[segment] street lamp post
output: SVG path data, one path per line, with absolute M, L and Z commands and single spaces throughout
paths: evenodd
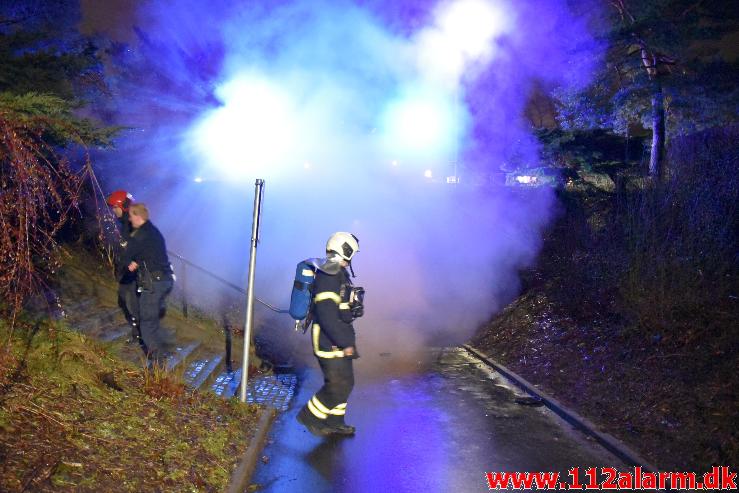
M 454 161 L 453 165 L 454 171 L 454 187 L 457 187 L 459 184 L 459 179 L 458 168 L 460 156 L 460 137 L 458 133 L 455 140 L 456 140 L 454 148 Z M 460 120 L 462 112 L 461 108 L 462 102 L 462 96 L 460 88 L 456 88 L 454 95 L 455 113 L 458 122 Z
M 252 229 L 250 253 L 248 276 L 248 282 L 246 298 L 246 308 L 243 357 L 242 374 L 240 385 L 240 402 L 246 402 L 249 361 L 249 353 L 253 320 L 254 294 L 254 285 L 256 261 L 257 246 L 259 239 L 259 230 L 264 189 L 264 179 L 257 179 L 255 183 L 255 192 Z

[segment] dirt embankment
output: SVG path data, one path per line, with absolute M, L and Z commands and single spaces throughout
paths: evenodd
M 737 298 L 737 179 L 724 168 L 734 162 L 723 157 L 729 145 L 718 146 L 709 156 L 701 140 L 700 152 L 682 154 L 695 157 L 681 169 L 682 175 L 649 189 L 603 193 L 589 189 L 560 194 L 561 213 L 546 235 L 543 249 L 536 267 L 523 273 L 523 293 L 478 333 L 470 342 L 626 443 L 657 467 L 670 470 L 703 472 L 714 465 L 739 467 L 739 320 Z
M 602 320 L 593 319 L 589 325 L 558 313 L 557 308 L 547 296 L 545 285 L 528 290 L 495 319 L 481 330 L 472 343 L 581 414 L 599 425 L 601 429 L 621 439 L 658 467 L 674 470 L 703 471 L 713 465 L 727 465 L 735 467 L 739 464 L 739 434 L 737 430 L 737 370 L 739 363 L 736 352 L 730 353 L 723 347 L 709 344 L 692 347 L 672 347 L 657 338 L 647 339 L 626 333 Z

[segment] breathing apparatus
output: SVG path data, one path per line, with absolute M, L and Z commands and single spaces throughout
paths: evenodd
M 353 319 L 363 316 L 364 312 L 364 301 L 365 289 L 362 287 L 354 286 L 350 286 L 349 305 L 350 311 Z
M 328 254 L 335 254 L 342 259 L 347 262 L 352 277 L 356 277 L 352 267 L 351 261 L 353 257 L 359 250 L 359 239 L 354 235 L 347 232 L 336 232 L 327 240 L 326 250 Z M 365 290 L 363 287 L 353 286 L 350 281 L 347 287 L 348 291 L 349 303 L 350 310 L 353 319 L 361 317 L 364 312 L 364 298 Z
M 312 322 L 313 285 L 316 273 L 321 271 L 331 275 L 336 275 L 341 271 L 343 262 L 347 263 L 353 278 L 355 275 L 351 267 L 351 260 L 359 249 L 358 239 L 350 233 L 338 232 L 331 235 L 326 245 L 327 257 L 320 259 L 307 259 L 298 263 L 292 293 L 289 313 L 296 320 L 295 325 L 296 330 L 302 329 L 304 333 Z M 347 282 L 341 287 L 340 296 L 348 305 L 352 320 L 361 317 L 364 313 L 364 288 L 352 285 L 351 280 L 347 278 Z

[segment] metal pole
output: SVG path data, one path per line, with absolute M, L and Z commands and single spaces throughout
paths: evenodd
M 251 332 L 253 324 L 254 286 L 257 246 L 259 238 L 259 227 L 263 194 L 264 179 L 257 179 L 255 183 L 255 192 L 253 218 L 247 290 L 243 358 L 242 372 L 240 386 L 240 402 L 246 402 L 249 361 L 249 350 L 251 339 Z
M 453 165 L 454 179 L 453 186 L 457 187 L 459 183 L 458 166 L 459 159 L 460 155 L 460 147 L 459 136 L 457 136 L 454 151 L 454 160 Z M 454 110 L 458 118 L 461 113 L 461 91 L 458 87 L 454 94 Z
M 187 266 L 185 262 L 181 262 L 182 268 L 182 279 L 183 301 L 183 305 L 182 309 L 184 317 L 188 319 L 188 302 L 187 279 Z

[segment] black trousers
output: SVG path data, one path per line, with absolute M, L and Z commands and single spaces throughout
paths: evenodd
M 318 358 L 324 377 L 324 384 L 305 406 L 311 418 L 330 426 L 344 424 L 344 416 L 348 398 L 354 386 L 353 358 Z
M 150 289 L 141 291 L 139 298 L 140 327 L 142 340 L 145 351 L 149 359 L 162 363 L 171 341 L 168 331 L 160 326 L 160 316 L 166 297 L 173 287 L 173 283 L 172 279 L 164 279 L 159 281 L 153 281 Z
M 141 337 L 140 327 L 139 302 L 136 283 L 133 281 L 118 284 L 118 304 L 131 328 L 131 337 L 136 338 Z

